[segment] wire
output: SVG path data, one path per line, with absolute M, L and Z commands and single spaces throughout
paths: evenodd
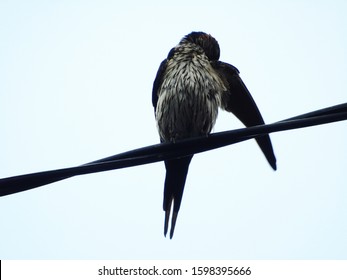
M 245 128 L 222 132 L 212 134 L 206 137 L 200 137 L 187 139 L 173 143 L 166 143 L 153 145 L 137 149 L 98 160 L 80 166 L 40 172 L 0 179 L 0 196 L 3 196 L 28 190 L 79 175 L 87 174 L 106 171 L 151 163 L 173 158 L 199 153 L 247 140 L 270 133 L 313 126 L 340 121 L 347 120 L 347 103 L 338 105 L 311 112 L 284 120 L 276 123 Z

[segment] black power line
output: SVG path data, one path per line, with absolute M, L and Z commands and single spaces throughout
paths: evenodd
M 347 120 L 347 103 L 338 105 L 311 112 L 268 125 L 263 125 L 211 134 L 206 137 L 200 137 L 187 139 L 173 143 L 166 143 L 148 146 L 105 158 L 75 167 L 39 172 L 0 179 L 0 196 L 3 196 L 28 190 L 78 175 L 100 172 L 151 163 L 186 155 L 199 153 L 247 140 L 270 133 L 301 128 L 329 123 L 340 121 Z

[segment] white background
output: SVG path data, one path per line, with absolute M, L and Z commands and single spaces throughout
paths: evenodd
M 258 105 L 266 122 L 270 123 L 310 111 L 346 102 L 347 92 L 347 18 L 347 3 L 342 1 L 155 1 L 8 1 L 0 0 L 0 178 L 76 165 L 159 142 L 151 101 L 152 84 L 160 63 L 183 36 L 193 31 L 204 31 L 213 35 L 221 45 L 221 60 L 236 66 Z M 25 192 L 0 198 L 0 259 L 345 259 L 347 255 L 347 188 L 346 184 L 347 148 L 347 122 L 332 124 L 271 135 L 278 162 L 278 171 L 274 173 L 253 140 L 195 156 L 191 165 L 173 240 L 165 239 L 163 233 L 162 195 L 165 172 L 163 163 L 77 177 Z M 241 123 L 231 114 L 221 111 L 215 128 L 215 132 L 242 127 Z

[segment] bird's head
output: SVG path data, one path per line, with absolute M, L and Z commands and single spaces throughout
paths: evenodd
M 193 43 L 201 47 L 204 51 L 207 57 L 212 61 L 216 61 L 219 59 L 220 55 L 220 50 L 219 45 L 216 39 L 210 35 L 203 32 L 191 32 L 191 33 L 185 36 L 182 40 L 183 41 L 187 41 L 191 43 Z

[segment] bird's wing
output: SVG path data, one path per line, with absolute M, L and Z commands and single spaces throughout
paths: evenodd
M 157 72 L 156 77 L 153 84 L 152 95 L 152 103 L 154 107 L 154 110 L 156 110 L 158 99 L 158 91 L 162 83 L 163 78 L 167 65 L 167 59 L 166 59 L 162 61 Z
M 227 89 L 227 91 L 222 94 L 221 101 L 221 107 L 227 111 L 233 113 L 246 127 L 264 124 L 264 121 L 258 108 L 250 93 L 243 82 L 239 75 L 239 72 L 237 68 L 229 64 L 220 61 L 212 63 L 212 65 L 221 78 Z M 266 136 L 257 137 L 256 140 L 272 168 L 276 171 L 276 160 L 270 138 L 267 134 Z

